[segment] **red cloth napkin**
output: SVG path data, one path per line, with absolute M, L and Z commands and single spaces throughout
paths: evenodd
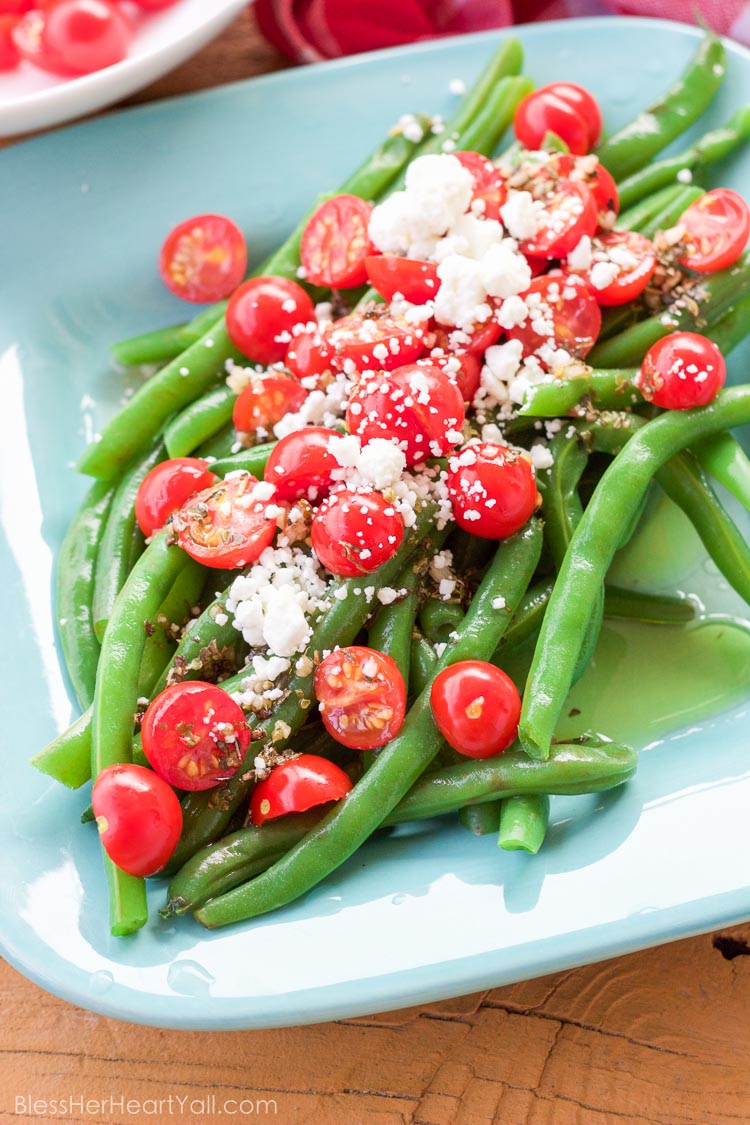
M 622 14 L 652 16 L 695 22 L 699 20 L 721 33 L 750 45 L 750 0 L 633 0 L 256 0 L 255 13 L 261 31 L 280 51 L 296 61 L 310 62 L 437 37 L 508 26 L 513 23 L 595 14 Z

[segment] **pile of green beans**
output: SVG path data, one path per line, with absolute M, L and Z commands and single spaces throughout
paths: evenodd
M 682 508 L 725 580 L 750 604 L 750 549 L 712 486 L 723 484 L 750 510 L 750 461 L 729 430 L 750 420 L 750 386 L 727 389 L 705 409 L 659 414 L 644 402 L 635 380 L 646 349 L 675 328 L 703 331 L 727 354 L 746 337 L 750 323 L 750 255 L 702 280 L 687 300 L 649 316 L 645 301 L 609 311 L 586 373 L 533 386 L 508 428 L 523 446 L 534 440 L 545 420 L 556 420 L 546 439 L 553 464 L 537 473 L 541 507 L 520 531 L 498 545 L 450 527 L 437 530 L 433 505 L 422 503 L 397 555 L 367 579 L 332 580 L 330 607 L 313 621 L 309 654 L 362 642 L 393 658 L 404 679 L 409 704 L 402 729 L 385 747 L 354 759 L 324 731 L 316 710 L 312 668 L 294 672 L 273 712 L 247 717 L 254 735 L 240 770 L 219 789 L 182 796 L 183 833 L 165 873 L 170 879 L 165 917 L 190 912 L 208 928 L 232 924 L 284 906 L 317 885 L 381 828 L 451 814 L 474 836 L 494 835 L 501 850 L 538 853 L 550 823 L 551 795 L 593 793 L 622 784 L 634 774 L 638 757 L 631 749 L 590 735 L 572 744 L 555 741 L 555 729 L 571 685 L 587 669 L 605 616 L 683 626 L 696 616 L 692 598 L 626 590 L 608 581 L 608 567 L 641 518 L 652 481 Z M 209 456 L 218 476 L 242 469 L 261 479 L 274 442 L 239 449 L 231 422 L 236 393 L 224 382 L 229 362 L 247 363 L 228 339 L 222 301 L 183 324 L 135 336 L 112 347 L 118 364 L 162 364 L 82 455 L 77 468 L 96 479 L 62 544 L 57 570 L 57 614 L 62 651 L 83 715 L 32 761 L 36 768 L 70 788 L 79 788 L 113 763 L 146 763 L 134 718 L 139 708 L 175 680 L 207 678 L 231 692 L 241 690 L 250 654 L 226 607 L 231 573 L 205 571 L 160 531 L 147 546 L 134 518 L 134 498 L 149 468 L 172 456 Z M 706 134 L 674 157 L 654 158 L 702 114 L 722 81 L 726 59 L 720 40 L 708 32 L 681 78 L 664 96 L 600 145 L 596 153 L 618 182 L 621 205 L 617 228 L 652 235 L 677 224 L 712 167 L 750 139 L 750 108 L 743 107 L 722 127 Z M 432 119 L 422 116 L 423 138 L 413 142 L 396 129 L 338 189 L 375 203 L 402 186 L 409 161 L 454 147 L 495 154 L 518 103 L 533 87 L 521 73 L 522 48 L 510 37 L 501 44 L 443 132 L 431 132 Z M 516 745 L 484 762 L 458 758 L 436 727 L 429 698 L 436 674 L 462 660 L 486 660 L 500 666 L 534 647 Z M 345 801 L 253 827 L 240 827 L 254 781 L 253 759 L 268 747 L 318 753 L 344 765 L 355 783 Z M 113 935 L 131 934 L 147 920 L 144 882 L 121 871 L 104 855 Z M 252 273 L 297 278 L 300 242 L 310 211 L 283 245 Z M 458 582 L 450 598 L 439 597 L 427 572 L 437 549 L 450 549 Z M 398 591 L 385 606 L 372 597 L 388 586 Z M 309 287 L 314 300 L 330 295 Z

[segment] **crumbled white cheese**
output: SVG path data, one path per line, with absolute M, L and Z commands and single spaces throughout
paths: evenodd
M 375 438 L 366 444 L 362 449 L 357 462 L 357 468 L 361 477 L 365 483 L 371 484 L 374 488 L 381 491 L 393 486 L 399 481 L 406 466 L 406 459 L 404 453 L 390 440 Z
M 538 231 L 542 221 L 542 205 L 534 200 L 530 192 L 524 191 L 518 191 L 511 194 L 500 209 L 500 215 L 507 230 L 512 237 L 522 241 L 533 237 Z
M 419 258 L 427 258 L 434 244 L 469 207 L 474 186 L 472 175 L 456 158 L 448 154 L 432 154 L 415 159 L 407 169 L 405 190 L 394 193 L 374 209 L 370 218 L 369 233 L 372 242 L 379 250 Z
M 572 251 L 568 254 L 567 261 L 570 268 L 577 271 L 584 271 L 588 269 L 591 264 L 592 258 L 592 243 L 589 235 L 583 235 Z

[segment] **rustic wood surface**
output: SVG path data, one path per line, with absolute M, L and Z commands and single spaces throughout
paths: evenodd
M 141 1028 L 97 1016 L 53 998 L 0 962 L 0 1121 L 138 1122 L 205 1121 L 272 1119 L 291 1125 L 566 1125 L 617 1125 L 635 1122 L 678 1125 L 750 1123 L 750 956 L 750 925 L 545 978 L 425 1007 L 296 1029 L 230 1033 L 176 1032 Z M 129 100 L 134 103 L 206 87 L 279 68 L 285 61 L 261 40 L 247 12 L 200 55 Z M 33 1106 L 31 1098 L 59 1104 Z

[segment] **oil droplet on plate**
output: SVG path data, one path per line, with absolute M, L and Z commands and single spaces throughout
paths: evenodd
M 202 966 L 193 960 L 177 960 L 168 969 L 167 980 L 171 990 L 184 995 L 193 996 L 209 995 L 211 986 L 216 979 Z

